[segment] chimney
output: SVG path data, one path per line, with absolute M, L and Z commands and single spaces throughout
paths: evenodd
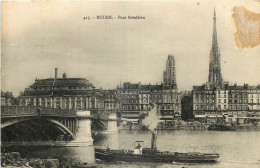
M 58 68 L 55 68 L 55 79 L 59 78 L 58 77 Z
M 155 130 L 153 130 L 152 133 L 151 145 L 151 149 L 156 149 L 157 133 L 157 131 Z

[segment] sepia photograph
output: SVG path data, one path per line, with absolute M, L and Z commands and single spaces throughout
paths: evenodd
M 153 1 L 127 0 L 105 1 L 63 0 L 9 0 L 1 2 L 1 167 L 6 168 L 127 168 L 259 168 L 260 164 L 260 16 L 260 0 L 191 0 Z

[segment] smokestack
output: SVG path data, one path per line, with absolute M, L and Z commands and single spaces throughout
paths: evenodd
M 157 133 L 157 131 L 155 130 L 153 130 L 152 133 L 151 145 L 151 149 L 156 149 Z
M 59 78 L 58 77 L 58 68 L 55 68 L 55 79 Z

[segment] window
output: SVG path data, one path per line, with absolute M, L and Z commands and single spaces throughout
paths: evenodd
M 240 110 L 242 110 L 242 105 L 240 105 Z
M 259 99 L 257 99 L 257 103 L 259 103 Z
M 251 98 L 250 103 L 253 103 L 253 99 L 252 100 Z
M 239 99 L 239 103 L 242 103 L 242 99 Z
M 215 100 L 213 98 L 212 102 L 215 103 Z
M 218 91 L 218 94 L 220 94 L 220 91 Z
M 215 109 L 215 105 L 213 105 L 213 111 Z
M 226 98 L 226 95 L 224 95 L 224 98 Z
M 226 99 L 224 99 L 224 103 L 226 103 Z
M 207 103 L 209 103 L 209 99 L 207 99 Z
M 226 109 L 226 105 L 224 105 L 224 109 Z
M 231 106 L 230 104 L 229 109 L 232 110 L 232 105 Z
M 221 103 L 221 99 L 218 99 L 218 103 Z
M 201 109 L 204 109 L 204 105 L 201 105 Z
M 196 106 L 196 110 L 198 110 L 199 109 L 197 104 Z
M 201 103 L 203 103 L 203 99 L 201 99 Z
M 236 100 L 235 98 L 234 103 L 237 103 L 237 99 Z
M 221 109 L 221 107 L 222 106 L 218 105 L 218 109 Z

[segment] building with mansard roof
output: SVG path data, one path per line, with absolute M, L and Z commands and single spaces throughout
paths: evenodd
M 21 94 L 19 97 L 20 101 L 20 105 L 25 106 L 39 106 L 46 107 L 67 109 L 80 110 L 100 110 L 104 109 L 104 96 L 102 92 L 94 87 L 87 79 L 83 78 L 67 78 L 67 75 L 64 73 L 61 79 L 58 76 L 57 67 L 55 70 L 55 78 L 40 79 L 36 79 L 34 83 L 27 88 Z

